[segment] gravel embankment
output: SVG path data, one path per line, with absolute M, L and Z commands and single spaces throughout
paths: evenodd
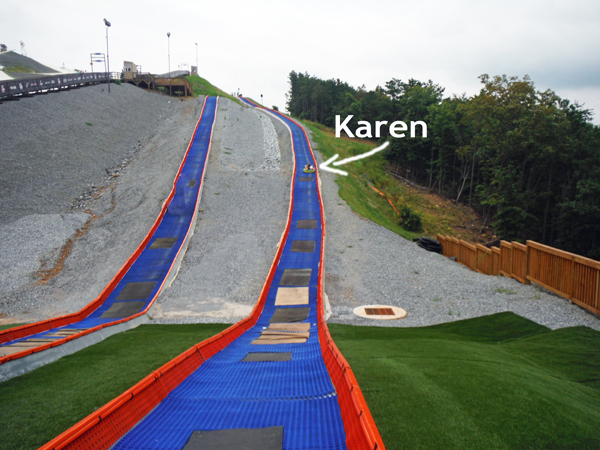
M 0 106 L 0 151 L 3 159 L 0 201 L 0 322 L 34 321 L 76 311 L 95 299 L 148 232 L 168 194 L 203 104 L 199 99 L 177 101 L 128 86 L 116 87 L 110 96 L 100 86 L 59 94 L 31 98 Z M 170 288 L 163 290 L 153 314 L 153 323 L 233 322 L 248 314 L 258 297 L 270 267 L 287 217 L 292 166 L 289 132 L 278 120 L 221 98 L 203 188 L 198 223 L 177 277 Z M 600 318 L 536 286 L 526 286 L 508 278 L 480 275 L 437 254 L 429 253 L 386 229 L 356 215 L 338 195 L 337 175 L 321 173 L 327 225 L 325 272 L 325 287 L 334 313 L 329 322 L 400 327 L 423 326 L 508 311 L 512 311 L 551 328 L 584 325 L 600 330 Z M 353 307 L 370 304 L 398 305 L 409 313 L 405 320 L 375 321 L 353 316 Z M 63 244 L 86 224 L 89 230 L 74 243 L 60 273 L 45 284 L 35 284 L 41 260 L 50 268 L 57 260 Z
M 325 262 L 325 289 L 334 312 L 328 322 L 351 324 L 404 327 L 424 326 L 510 311 L 553 329 L 581 325 L 588 326 L 600 331 L 600 318 L 562 298 L 536 286 L 523 285 L 516 280 L 479 274 L 438 254 L 425 251 L 415 244 L 376 224 L 357 215 L 338 195 L 337 175 L 321 171 L 327 228 Z M 352 312 L 355 306 L 378 304 L 397 306 L 407 311 L 406 319 L 389 321 L 371 320 L 357 317 Z M 317 160 L 323 161 L 317 151 Z
M 227 99 L 220 99 L 218 112 L 200 206 L 199 220 L 177 277 L 170 288 L 163 292 L 153 313 L 153 321 L 159 323 L 215 322 L 234 322 L 248 315 L 259 296 L 276 252 L 287 218 L 292 167 L 290 134 L 278 121 L 272 122 L 266 114 L 244 107 Z
M 109 95 L 102 85 L 71 91 L 34 97 L 0 105 L 0 150 L 2 159 L 0 207 L 0 322 L 30 322 L 76 311 L 97 297 L 148 232 L 169 192 L 201 110 L 202 102 L 198 99 L 181 101 L 147 92 L 129 85 L 114 86 Z M 89 231 L 75 240 L 59 274 L 45 283 L 40 283 L 36 273 L 45 261 L 45 269 L 53 268 L 63 247 L 86 222 Z

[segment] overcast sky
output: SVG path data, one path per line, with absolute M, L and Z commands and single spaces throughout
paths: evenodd
M 176 70 L 183 64 L 195 65 L 197 42 L 199 74 L 228 93 L 238 92 L 258 100 L 263 93 L 265 105 L 284 108 L 290 70 L 305 72 L 323 79 L 338 78 L 356 87 L 365 84 L 369 90 L 393 78 L 431 80 L 446 88 L 445 95 L 462 94 L 474 95 L 480 90 L 480 74 L 519 76 L 529 74 L 539 90 L 552 89 L 561 97 L 576 100 L 595 110 L 594 122 L 600 125 L 600 0 L 543 1 L 513 0 L 496 1 L 472 0 L 450 1 L 435 0 L 391 1 L 384 0 L 352 1 L 305 0 L 293 2 L 264 0 L 246 1 L 145 1 L 3 0 L 0 4 L 0 42 L 19 53 L 22 40 L 28 56 L 46 64 L 90 71 L 90 52 L 106 52 L 104 17 L 112 23 L 109 33 L 110 71 L 121 71 L 124 60 L 134 61 L 144 72 L 161 73 L 168 71 L 168 31 L 170 36 L 171 69 Z

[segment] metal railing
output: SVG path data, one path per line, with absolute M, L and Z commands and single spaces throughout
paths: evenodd
M 107 81 L 109 74 L 103 72 L 98 73 L 90 73 L 47 75 L 34 78 L 0 81 L 0 99 L 23 96 L 36 93 L 63 89 L 71 87 L 98 83 Z M 111 74 L 111 79 L 113 78 L 113 74 Z

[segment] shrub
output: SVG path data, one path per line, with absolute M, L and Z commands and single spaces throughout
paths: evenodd
M 399 223 L 401 227 L 408 231 L 418 232 L 422 230 L 422 222 L 420 216 L 416 213 L 409 207 L 405 205 L 401 208 L 400 212 Z

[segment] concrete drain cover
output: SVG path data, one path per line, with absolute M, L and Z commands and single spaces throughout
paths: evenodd
M 395 314 L 392 308 L 364 308 L 366 314 L 369 315 L 395 315 Z
M 307 220 L 298 220 L 296 229 L 316 229 L 317 227 L 317 220 L 315 219 L 311 219 Z
M 364 318 L 380 320 L 393 320 L 405 318 L 407 314 L 406 311 L 401 308 L 393 306 L 381 305 L 368 305 L 364 306 L 361 306 L 354 308 L 353 312 L 356 316 Z
M 150 245 L 149 249 L 156 249 L 171 248 L 178 238 L 156 238 L 152 244 Z

